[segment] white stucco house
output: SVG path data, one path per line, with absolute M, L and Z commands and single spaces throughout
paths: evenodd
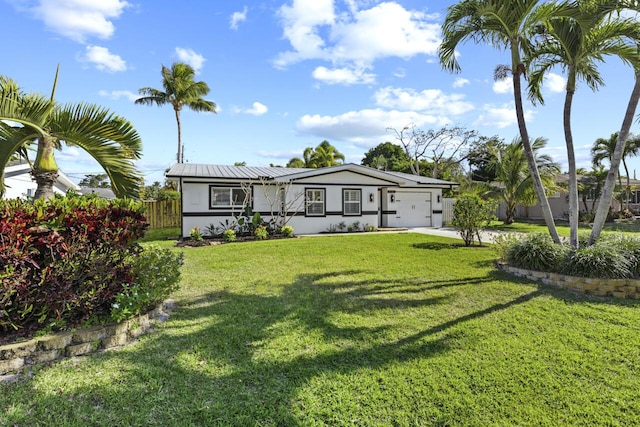
M 248 206 L 266 219 L 275 217 L 293 227 L 296 234 L 314 234 L 327 231 L 343 222 L 348 225 L 358 222 L 360 226 L 371 225 L 379 228 L 396 227 L 442 227 L 442 191 L 458 185 L 457 183 L 396 172 L 386 172 L 355 164 L 347 164 L 331 167 L 311 169 L 268 167 L 228 166 L 182 163 L 173 166 L 166 174 L 167 179 L 177 182 L 181 190 L 182 204 L 182 234 L 185 238 L 196 225 L 203 230 L 212 224 L 216 226 L 242 213 L 244 206 Z
M 10 162 L 4 171 L 4 177 L 5 191 L 2 197 L 5 199 L 22 198 L 30 198 L 34 196 L 38 184 L 31 178 L 31 168 L 29 164 L 23 161 Z M 68 189 L 72 189 L 79 191 L 80 187 L 75 183 L 63 172 L 59 171 L 59 175 L 57 180 L 54 184 L 54 192 L 58 194 L 65 195 Z

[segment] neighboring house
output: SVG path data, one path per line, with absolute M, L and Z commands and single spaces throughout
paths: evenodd
M 297 234 L 313 234 L 327 231 L 341 223 L 348 225 L 358 222 L 361 228 L 367 225 L 378 227 L 442 227 L 442 190 L 451 188 L 458 183 L 401 173 L 382 171 L 354 164 L 312 169 L 269 167 L 227 166 L 181 163 L 173 166 L 166 174 L 167 179 L 178 182 L 182 200 L 182 235 L 186 237 L 196 225 L 203 230 L 210 225 L 218 226 L 241 214 L 245 205 L 267 219 L 273 216 L 293 227 Z
M 21 161 L 15 161 L 8 164 L 4 171 L 4 177 L 5 191 L 3 195 L 3 199 L 24 198 L 32 198 L 35 194 L 37 183 L 31 178 L 31 168 L 28 163 Z M 76 184 L 65 174 L 59 170 L 59 175 L 54 185 L 54 192 L 58 194 L 65 195 L 68 189 L 80 190 L 80 187 Z
M 565 189 L 548 197 L 548 199 L 554 219 L 568 219 L 569 206 L 568 201 L 568 193 Z M 629 206 L 630 210 L 637 214 L 640 214 L 640 180 L 634 179 L 630 179 L 631 194 Z M 519 205 L 516 210 L 516 218 L 539 219 L 543 218 L 541 210 L 538 204 L 531 206 L 525 206 Z M 594 204 L 593 194 L 585 194 L 579 193 L 579 206 L 580 212 L 593 211 L 597 208 L 597 199 Z M 561 174 L 556 177 L 556 183 L 561 186 L 566 186 L 568 182 L 568 174 Z M 504 201 L 499 206 L 497 217 L 501 219 L 505 217 Z M 612 205 L 614 211 L 620 210 L 620 201 L 614 198 Z M 622 182 L 624 187 L 626 187 L 626 178 L 623 177 Z M 583 175 L 578 175 L 578 181 L 581 181 Z
M 98 197 L 111 200 L 115 199 L 116 197 L 112 189 L 110 188 L 96 187 L 98 188 L 86 187 L 79 188 L 82 195 L 92 194 L 96 194 Z

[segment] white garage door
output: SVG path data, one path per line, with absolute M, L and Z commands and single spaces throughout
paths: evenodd
M 396 211 L 395 224 L 399 227 L 428 227 L 432 226 L 431 196 L 431 192 L 415 193 L 404 193 L 398 192 L 396 195 Z

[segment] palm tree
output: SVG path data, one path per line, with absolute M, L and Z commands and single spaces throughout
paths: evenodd
M 323 140 L 314 150 L 311 156 L 311 161 L 314 166 L 318 168 L 322 167 L 326 167 L 335 166 L 340 164 L 344 162 L 345 156 L 341 153 L 332 145 L 327 140 Z
M 563 122 L 568 161 L 569 175 L 568 191 L 569 199 L 570 246 L 578 248 L 578 232 L 579 210 L 578 189 L 575 154 L 571 124 L 571 113 L 577 80 L 582 80 L 594 91 L 604 84 L 603 80 L 596 67 L 595 62 L 603 62 L 606 55 L 615 55 L 627 62 L 632 62 L 636 51 L 626 43 L 626 38 L 632 36 L 637 29 L 635 22 L 627 19 L 616 19 L 605 9 L 584 6 L 583 2 L 575 2 L 567 5 L 567 10 L 573 10 L 573 16 L 553 16 L 542 22 L 546 31 L 541 42 L 531 54 L 533 61 L 531 67 L 533 71 L 529 77 L 529 99 L 543 103 L 541 88 L 545 74 L 558 65 L 567 72 L 566 92 L 563 113 Z
M 493 147 L 492 160 L 489 167 L 496 175 L 496 180 L 502 185 L 491 192 L 504 200 L 506 207 L 505 225 L 513 222 L 517 205 L 534 205 L 537 199 L 535 190 L 521 139 L 518 138 L 508 145 L 498 145 Z M 538 153 L 546 146 L 547 140 L 544 138 L 536 138 L 531 145 L 533 150 L 540 176 L 547 191 L 555 191 L 554 177 L 560 172 L 559 165 L 553 162 L 550 156 Z
M 49 198 L 53 196 L 53 186 L 58 176 L 58 168 L 54 156 L 55 150 L 62 150 L 62 141 L 68 146 L 81 148 L 94 158 L 102 167 L 110 179 L 112 188 L 115 194 L 120 197 L 136 195 L 142 178 L 132 161 L 141 157 L 141 139 L 131 123 L 101 107 L 86 103 L 61 105 L 57 104 L 54 99 L 58 75 L 57 70 L 50 99 L 38 94 L 27 94 L 20 90 L 17 84 L 8 78 L 0 77 L 0 172 L 4 170 L 10 159 L 18 152 L 23 158 L 28 160 L 27 150 L 36 146 L 36 156 L 32 166 L 32 173 L 38 185 L 34 198 Z M 0 183 L 0 194 L 4 189 L 4 179 Z
M 598 166 L 602 165 L 605 159 L 611 163 L 619 137 L 619 133 L 615 131 L 608 139 L 602 138 L 598 138 L 591 149 L 592 159 L 594 166 Z M 640 150 L 640 137 L 632 135 L 626 140 L 623 150 L 621 161 L 625 171 L 627 184 L 626 189 L 627 196 L 626 199 L 626 208 L 628 205 L 630 194 L 630 175 L 626 160 L 630 156 L 636 156 Z M 618 172 L 618 182 L 620 187 L 622 188 L 622 177 Z
M 178 139 L 177 162 L 182 164 L 184 160 L 183 147 L 181 137 L 181 129 L 180 112 L 185 105 L 190 109 L 197 112 L 211 112 L 216 113 L 216 104 L 212 101 L 205 100 L 202 97 L 208 94 L 210 90 L 207 84 L 203 81 L 194 82 L 195 72 L 190 65 L 178 62 L 174 62 L 170 68 L 163 66 L 161 72 L 163 90 L 146 87 L 139 89 L 139 93 L 143 96 L 135 101 L 136 104 L 161 106 L 167 104 L 171 104 L 174 110 L 178 129 Z
M 316 168 L 333 166 L 341 164 L 345 160 L 345 156 L 326 140 L 323 140 L 316 148 L 309 147 L 305 148 L 302 159 L 297 157 L 291 158 L 287 164 L 287 167 L 300 168 Z
M 440 62 L 445 69 L 454 72 L 461 71 L 456 56 L 456 49 L 458 45 L 469 40 L 487 43 L 498 48 L 509 49 L 512 64 L 508 67 L 498 68 L 496 78 L 510 71 L 512 77 L 516 114 L 519 131 L 536 194 L 549 232 L 554 242 L 561 243 L 537 166 L 533 149 L 531 145 L 525 121 L 522 101 L 521 78 L 526 69 L 522 56 L 528 52 L 530 45 L 529 34 L 535 30 L 535 24 L 545 16 L 541 13 L 560 13 L 556 6 L 544 7 L 537 7 L 541 0 L 464 0 L 449 7 L 443 26 L 443 41 L 439 49 Z

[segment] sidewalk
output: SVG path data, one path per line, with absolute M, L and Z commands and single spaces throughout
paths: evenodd
M 407 232 L 412 232 L 439 236 L 453 238 L 461 239 L 459 232 L 455 228 L 445 227 L 441 228 L 419 227 L 414 228 L 410 228 Z M 493 231 L 493 232 L 484 231 L 480 233 L 483 243 L 493 243 L 493 237 L 497 232 Z

